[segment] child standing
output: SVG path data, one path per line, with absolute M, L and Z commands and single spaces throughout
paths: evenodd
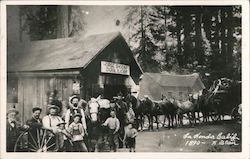
M 65 122 L 61 122 L 57 124 L 58 128 L 58 146 L 59 150 L 57 151 L 62 152 L 70 152 L 72 148 L 72 143 L 70 139 L 73 137 L 69 134 L 69 133 L 65 128 L 65 124 L 66 124 Z
M 129 152 L 135 152 L 136 137 L 138 134 L 137 130 L 134 128 L 133 127 L 131 123 L 129 123 L 127 127 L 127 131 L 126 129 L 124 139 L 124 141 L 123 139 L 124 145 L 126 141 L 129 149 Z
M 116 116 L 115 112 L 113 111 L 111 111 L 110 114 L 111 118 L 110 116 L 105 122 L 104 124 L 103 122 L 103 126 L 107 126 L 108 128 L 108 132 L 109 140 L 110 150 L 116 152 L 118 150 L 119 146 L 118 131 L 120 128 L 120 122 Z
M 68 132 L 72 135 L 73 146 L 74 152 L 86 152 L 88 151 L 83 139 L 84 139 L 85 132 L 83 126 L 80 122 L 81 116 L 81 114 L 77 113 L 73 116 L 73 122 L 70 124 Z

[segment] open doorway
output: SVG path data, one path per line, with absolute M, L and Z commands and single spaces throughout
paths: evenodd
M 121 92 L 123 95 L 124 96 L 127 94 L 128 90 L 126 86 L 124 85 L 104 85 L 104 98 L 111 100 L 112 100 L 114 96 L 118 96 L 116 95 Z

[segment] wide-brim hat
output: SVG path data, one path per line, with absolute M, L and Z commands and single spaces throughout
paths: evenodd
M 38 111 L 36 110 L 42 111 L 42 108 L 41 108 L 37 106 L 32 108 L 32 112 Z
M 70 103 L 72 103 L 73 99 L 78 98 L 76 99 L 80 100 L 80 97 L 76 95 L 72 95 L 74 96 L 71 96 Z
M 83 116 L 79 113 L 77 113 L 73 115 L 73 118 L 78 117 L 82 118 L 81 117 Z
M 61 124 L 65 125 L 66 123 L 63 121 L 62 121 L 58 123 L 57 126 L 61 125 Z
M 48 109 L 57 109 L 58 112 L 60 109 L 58 106 L 54 105 L 48 105 Z
M 19 111 L 14 108 L 12 108 L 7 111 L 7 115 L 13 112 L 16 112 L 14 113 L 19 114 Z

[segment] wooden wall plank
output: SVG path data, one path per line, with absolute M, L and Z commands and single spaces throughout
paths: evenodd
M 62 96 L 63 89 L 62 91 L 62 80 L 65 80 L 61 78 L 57 78 L 56 85 L 56 90 L 58 91 L 57 98 L 58 96 L 58 100 L 62 101 L 63 97 Z
M 23 115 L 24 101 L 24 94 L 23 90 L 24 92 L 23 83 L 23 79 L 21 78 L 19 79 L 18 80 L 18 106 L 16 108 L 19 112 L 19 117 L 20 117 L 19 121 L 23 124 L 24 118 L 23 120 L 24 113 Z
M 58 93 L 58 99 L 62 101 L 64 103 L 64 107 L 68 105 L 68 100 L 70 96 L 71 96 L 73 92 L 72 88 L 73 84 L 73 82 L 72 78 L 68 77 L 58 78 L 56 80 L 52 78 L 42 77 L 36 78 L 26 77 L 22 77 L 24 78 L 19 78 L 18 85 L 18 105 L 20 105 L 16 108 L 19 110 L 21 119 L 19 120 L 23 123 L 32 116 L 32 107 L 35 106 L 40 106 L 43 110 L 41 116 L 42 117 L 47 114 L 47 110 L 48 92 L 53 91 L 53 88 L 57 89 Z

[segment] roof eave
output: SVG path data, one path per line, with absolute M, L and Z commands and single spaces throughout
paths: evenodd
M 119 32 L 118 35 L 114 36 L 115 37 L 111 39 L 103 48 L 99 50 L 97 54 L 94 55 L 96 56 L 93 56 L 83 67 L 82 65 L 82 69 L 88 68 L 87 67 L 97 56 L 103 52 L 103 50 L 104 50 L 110 45 L 112 45 L 110 44 L 122 34 Z

